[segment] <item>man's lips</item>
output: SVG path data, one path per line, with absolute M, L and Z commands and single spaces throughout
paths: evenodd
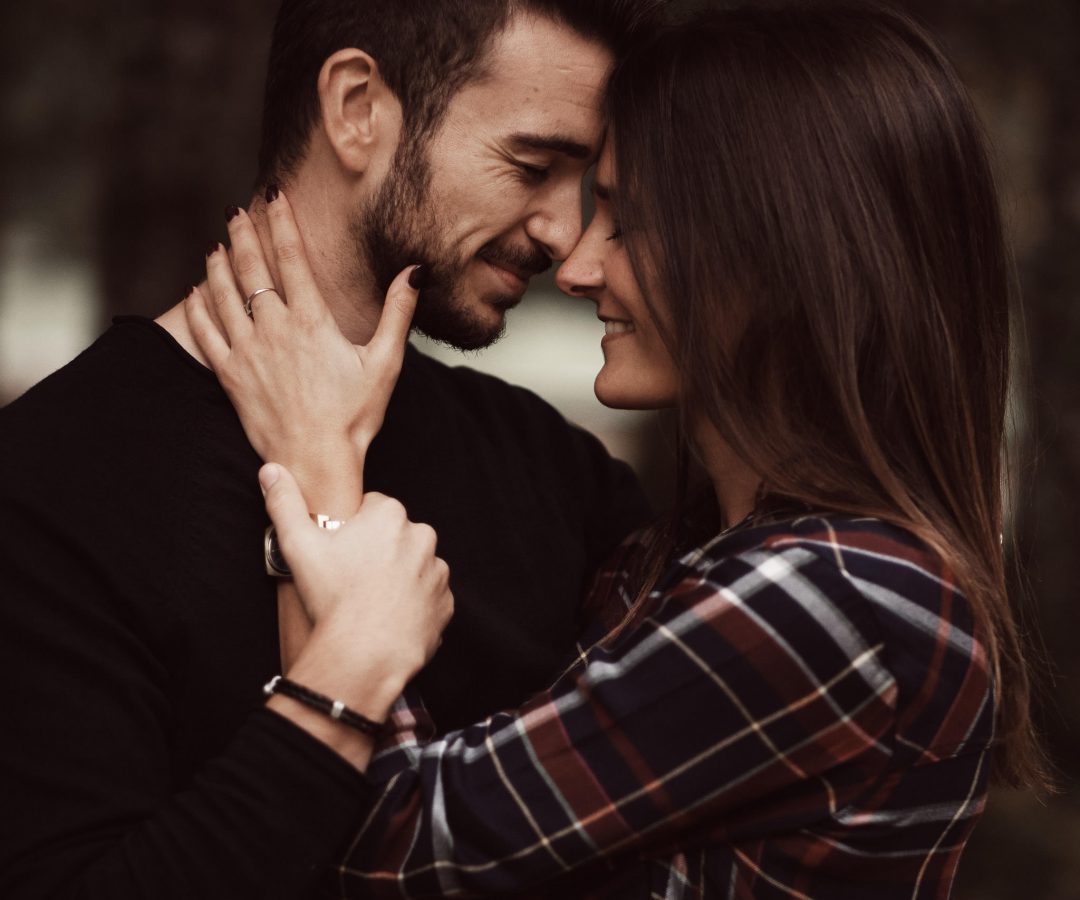
M 488 264 L 509 290 L 522 293 L 527 289 L 529 281 L 533 276 L 548 270 L 552 264 L 550 259 L 543 255 L 522 250 L 515 253 L 512 248 L 492 248 L 489 252 L 482 250 L 479 254 L 479 259 Z
M 501 262 L 497 263 L 484 258 L 484 261 L 512 292 L 523 292 L 527 289 L 529 280 L 534 273 Z

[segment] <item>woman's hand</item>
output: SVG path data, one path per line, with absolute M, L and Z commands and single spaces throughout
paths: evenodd
M 282 193 L 265 207 L 279 283 L 274 281 L 253 223 L 244 211 L 233 210 L 229 223 L 231 258 L 218 246 L 207 258 L 207 282 L 212 311 L 199 288 L 190 293 L 184 306 L 192 334 L 234 404 L 251 444 L 264 460 L 272 459 L 289 467 L 309 494 L 321 480 L 333 481 L 338 489 L 352 477 L 358 502 L 363 461 L 368 445 L 380 428 L 401 367 L 417 294 L 408 281 L 416 267 L 402 272 L 390 287 L 377 330 L 367 346 L 354 346 L 340 332 L 315 283 L 287 198 Z M 318 510 L 342 517 L 355 512 L 354 508 Z M 250 318 L 244 306 L 255 291 L 263 291 L 250 300 Z
M 293 572 L 294 582 L 315 629 L 288 674 L 307 686 L 340 699 L 371 718 L 381 720 L 406 683 L 423 667 L 437 649 L 442 632 L 454 611 L 447 564 L 435 555 L 436 534 L 430 526 L 409 522 L 402 504 L 380 494 L 367 493 L 357 514 L 334 532 L 318 528 L 310 519 L 305 501 L 292 475 L 281 465 L 268 464 L 259 472 L 268 512 L 276 528 L 281 551 Z

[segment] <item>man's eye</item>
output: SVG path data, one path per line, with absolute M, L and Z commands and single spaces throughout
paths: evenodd
M 539 183 L 545 180 L 549 173 L 549 169 L 545 167 L 539 167 L 516 161 L 515 165 L 527 180 L 535 183 Z

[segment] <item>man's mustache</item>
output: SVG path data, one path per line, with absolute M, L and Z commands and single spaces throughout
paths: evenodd
M 487 244 L 478 253 L 479 257 L 487 261 L 521 273 L 530 276 L 541 274 L 551 268 L 552 262 L 548 256 L 536 248 L 524 248 L 491 244 Z

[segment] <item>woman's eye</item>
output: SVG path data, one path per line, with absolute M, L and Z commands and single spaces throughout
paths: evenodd
M 613 227 L 612 232 L 608 237 L 607 240 L 612 241 L 617 241 L 621 239 L 623 235 L 623 232 L 620 226 L 616 223 Z

